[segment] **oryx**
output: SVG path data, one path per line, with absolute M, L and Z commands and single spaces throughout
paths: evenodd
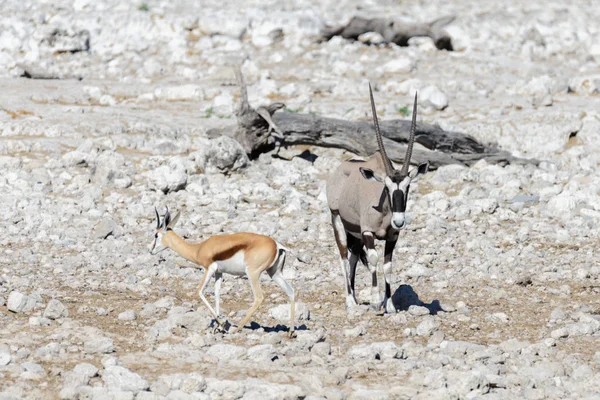
M 395 169 L 385 151 L 379 127 L 371 86 L 369 84 L 370 98 L 374 124 L 379 150 L 366 160 L 351 160 L 343 162 L 329 177 L 327 183 L 327 201 L 331 212 L 333 228 L 337 245 L 339 249 L 341 265 L 346 284 L 346 303 L 347 307 L 357 304 L 354 287 L 356 266 L 359 257 L 372 274 L 372 293 L 371 305 L 379 309 L 382 305 L 387 312 L 387 300 L 391 298 L 391 284 L 392 254 L 398 238 L 399 232 L 406 224 L 405 213 L 410 185 L 411 181 L 428 170 L 428 163 L 422 163 L 416 168 L 409 171 L 409 167 L 415 136 L 417 108 L 417 94 L 415 97 L 409 141 L 403 167 L 399 170 Z M 383 272 L 385 280 L 385 298 L 381 301 L 377 280 L 377 269 L 378 255 L 375 249 L 375 238 L 385 241 Z

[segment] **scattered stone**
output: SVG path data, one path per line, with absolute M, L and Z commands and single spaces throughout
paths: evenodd
M 416 316 L 420 316 L 429 315 L 430 313 L 429 309 L 423 306 L 412 305 L 408 308 L 408 312 L 412 315 Z
M 44 368 L 40 365 L 35 363 L 29 362 L 25 362 L 20 365 L 23 371 L 21 375 L 22 379 L 27 379 L 38 380 L 44 378 L 47 374 Z
M 439 324 L 434 316 L 429 315 L 424 317 L 423 321 L 417 326 L 416 331 L 417 335 L 422 336 L 430 336 L 439 328 Z
M 137 313 L 133 310 L 128 310 L 123 312 L 122 312 L 118 315 L 118 319 L 124 321 L 132 321 L 137 319 Z
M 132 392 L 136 394 L 141 391 L 149 388 L 148 382 L 138 374 L 129 370 L 129 369 L 119 366 L 108 366 L 102 373 L 102 379 L 108 388 Z
M 208 356 L 215 357 L 220 360 L 229 360 L 240 359 L 247 355 L 247 350 L 243 347 L 234 345 L 224 344 L 215 344 L 208 349 L 206 353 Z
M 200 151 L 190 154 L 190 157 L 202 171 L 214 173 L 227 173 L 243 169 L 248 166 L 249 160 L 247 155 L 241 145 L 235 140 L 226 136 L 222 136 L 215 139 L 205 141 L 204 145 Z
M 44 317 L 53 320 L 68 316 L 68 310 L 60 301 L 55 299 L 51 299 L 48 304 L 43 314 Z
M 94 336 L 87 339 L 84 343 L 84 352 L 88 354 L 102 354 L 111 353 L 115 351 L 113 340 L 109 338 L 98 336 Z
M 426 87 L 419 92 L 419 98 L 418 100 L 420 104 L 426 107 L 431 107 L 437 110 L 441 110 L 445 109 L 448 105 L 448 98 L 438 87 L 431 85 Z
M 91 237 L 95 239 L 105 239 L 109 236 L 112 235 L 119 230 L 118 224 L 111 218 L 104 218 L 92 228 Z
M 24 313 L 33 310 L 36 304 L 36 300 L 33 298 L 16 291 L 10 293 L 8 300 L 7 305 L 8 310 L 17 313 Z
M 290 318 L 290 314 L 291 308 L 289 304 L 282 304 L 275 307 L 269 309 L 269 313 L 275 320 L 289 324 Z M 295 302 L 295 321 L 306 321 L 310 319 L 310 311 L 308 307 L 305 303 L 301 302 Z
M 4 344 L 0 344 L 0 367 L 8 365 L 11 361 L 12 359 L 8 345 Z

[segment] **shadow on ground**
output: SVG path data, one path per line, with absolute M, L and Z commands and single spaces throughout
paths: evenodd
M 407 311 L 410 306 L 414 305 L 419 306 L 426 307 L 431 315 L 435 315 L 439 312 L 443 310 L 439 301 L 440 300 L 434 300 L 430 303 L 425 303 L 419 299 L 418 295 L 410 285 L 400 285 L 396 290 L 392 296 L 392 301 L 397 311 Z

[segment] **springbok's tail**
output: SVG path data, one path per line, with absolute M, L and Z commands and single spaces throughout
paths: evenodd
M 285 251 L 285 252 L 290 254 L 296 258 L 299 261 L 303 263 L 306 263 L 306 261 L 305 261 L 299 257 L 296 253 L 287 247 L 278 242 L 276 242 L 278 249 Z

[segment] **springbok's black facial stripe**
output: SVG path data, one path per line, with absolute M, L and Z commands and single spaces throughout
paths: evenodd
M 398 190 L 394 190 L 392 194 L 392 211 L 395 212 L 405 212 L 406 208 L 406 197 L 403 191 L 399 189 Z

